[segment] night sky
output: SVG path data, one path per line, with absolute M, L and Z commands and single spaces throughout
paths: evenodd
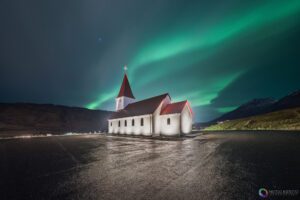
M 274 1 L 253 0 L 248 2 L 237 0 L 218 1 L 166 0 L 54 0 L 48 1 L 34 0 L 0 0 L 0 102 L 18 102 L 49 103 L 98 109 L 113 110 L 116 97 L 124 74 L 123 66 L 128 65 L 128 75 L 134 95 L 138 100 L 168 92 L 174 101 L 189 99 L 196 115 L 196 121 L 208 121 L 254 98 L 268 97 L 279 98 L 300 88 L 300 0 Z

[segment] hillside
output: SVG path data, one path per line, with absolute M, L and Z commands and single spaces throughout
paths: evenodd
M 56 134 L 70 132 L 81 132 L 102 131 L 107 129 L 107 119 L 111 114 L 112 112 L 97 110 L 91 110 L 82 108 L 62 106 L 47 104 L 30 104 L 24 103 L 8 104 L 0 103 L 0 134 L 30 133 L 31 134 L 56 133 Z
M 300 90 L 298 90 L 284 97 L 279 100 L 272 106 L 272 110 L 278 110 L 290 108 L 299 107 L 300 105 Z
M 221 122 L 215 125 L 210 126 L 204 129 L 205 130 L 300 130 L 300 107 L 296 107 L 298 108 L 294 108 L 277 111 L 261 115 L 254 116 L 240 119 L 232 120 Z
M 220 117 L 214 120 L 213 121 L 213 122 L 217 122 L 229 120 L 237 119 L 264 114 L 271 112 L 277 111 L 290 108 L 300 107 L 300 90 L 298 90 L 278 100 L 277 100 L 270 98 L 255 99 L 248 102 L 240 106 L 236 109 L 230 112 L 226 113 Z
M 273 106 L 276 102 L 276 100 L 269 98 L 266 98 L 262 99 L 255 99 L 248 102 L 242 105 L 236 109 L 223 115 L 215 120 L 213 121 L 221 121 L 230 120 L 234 119 L 243 118 L 260 114 L 270 112 L 271 110 L 272 104 Z

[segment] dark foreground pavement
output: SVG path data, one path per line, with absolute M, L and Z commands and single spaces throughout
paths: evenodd
M 159 140 L 138 138 L 106 136 L 74 136 L 0 140 L 0 199 L 153 199 L 202 199 L 206 200 L 219 199 L 259 199 L 258 190 L 263 187 L 269 190 L 300 190 L 300 133 L 242 132 L 244 133 L 212 133 L 197 137 L 172 140 Z M 294 191 L 293 196 L 278 194 L 269 199 L 298 199 L 300 194 Z

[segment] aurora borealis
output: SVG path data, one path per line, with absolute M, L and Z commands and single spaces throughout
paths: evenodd
M 215 118 L 254 98 L 269 97 L 278 98 L 300 88 L 299 76 L 300 72 L 300 37 L 300 0 L 278 1 L 199 1 L 165 0 L 143 1 L 134 0 L 122 1 L 56 1 L 42 2 L 32 0 L 24 2 L 20 0 L 15 2 L 6 1 L 0 2 L 2 31 L 1 35 L 0 102 L 23 102 L 50 103 L 84 107 L 92 109 L 114 110 L 114 99 L 118 92 L 123 76 L 123 66 L 128 65 L 128 75 L 134 95 L 139 100 L 169 91 L 173 101 L 189 100 L 196 115 L 196 121 L 207 121 Z

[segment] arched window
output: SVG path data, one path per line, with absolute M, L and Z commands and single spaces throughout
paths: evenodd
M 127 127 L 127 120 L 125 120 L 125 127 Z
M 120 128 L 121 124 L 120 121 L 118 121 L 118 125 Z
M 134 126 L 135 122 L 133 118 L 132 121 L 132 126 Z
M 145 119 L 141 118 L 141 126 L 144 126 L 144 120 Z
M 171 122 L 169 117 L 168 119 L 167 117 L 167 124 L 170 125 L 170 121 Z

